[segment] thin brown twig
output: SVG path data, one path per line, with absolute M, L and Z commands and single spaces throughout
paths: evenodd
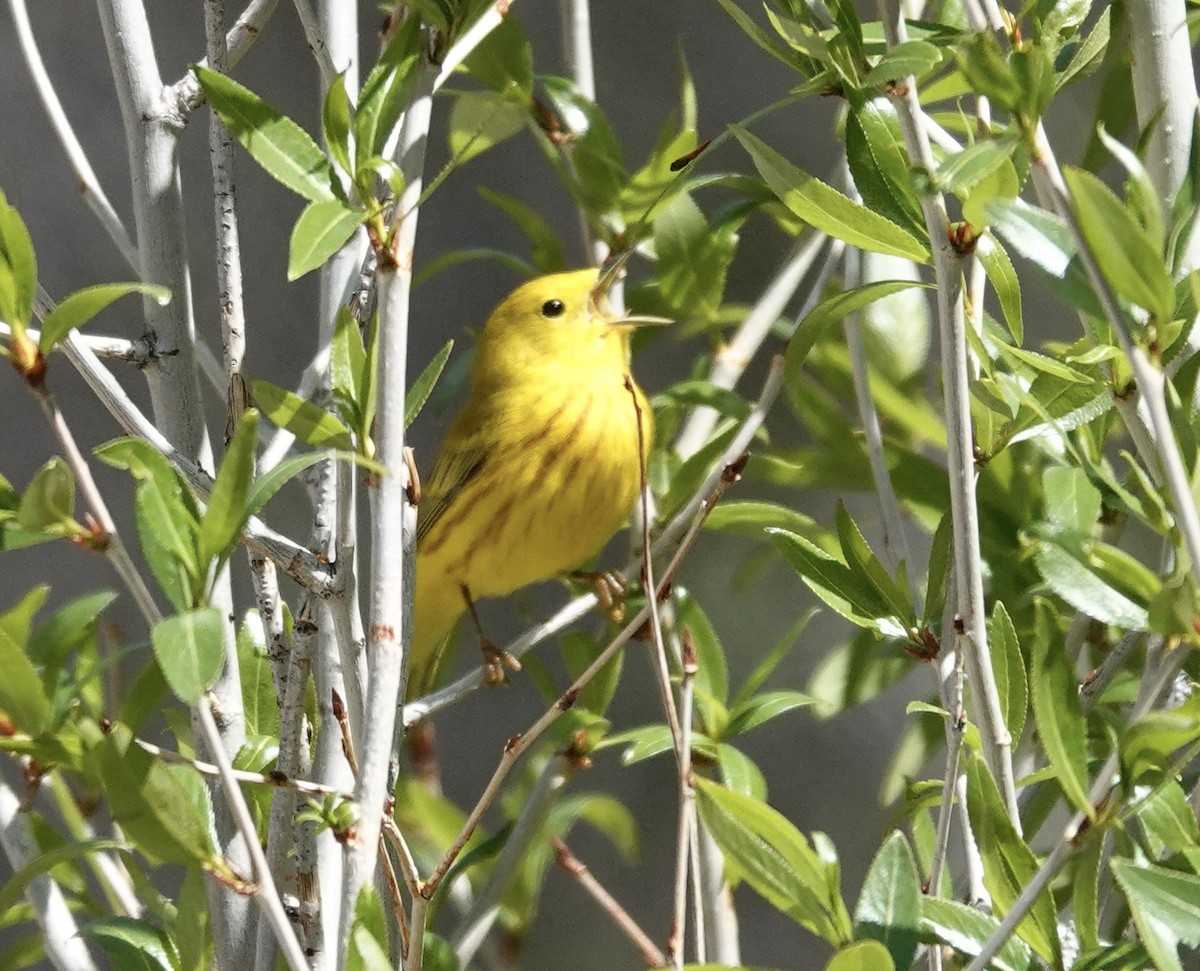
M 648 968 L 661 968 L 667 965 L 667 959 L 632 916 L 604 887 L 590 871 L 588 867 L 574 854 L 563 840 L 555 836 L 551 838 L 557 861 L 580 885 L 610 917 L 638 949 Z
M 525 733 L 512 736 L 506 744 L 499 764 L 458 835 L 429 878 L 422 884 L 420 896 L 426 899 L 431 898 L 493 802 L 507 776 L 520 757 L 563 713 L 572 707 L 579 693 L 648 620 L 651 604 L 667 589 L 684 558 L 693 545 L 708 514 L 731 484 L 738 480 L 748 455 L 743 455 L 740 459 L 726 466 L 716 485 L 700 507 L 667 568 L 657 590 L 653 592 L 647 603 L 546 712 Z

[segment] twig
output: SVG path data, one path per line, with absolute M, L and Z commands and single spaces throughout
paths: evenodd
M 137 249 L 123 223 L 103 190 L 82 146 L 68 119 L 44 64 L 30 24 L 25 0 L 8 0 L 16 30 L 16 35 L 29 71 L 44 108 L 75 174 L 79 191 L 130 266 L 138 273 L 141 269 L 141 262 Z
M 714 357 L 706 380 L 719 388 L 728 390 L 733 388 L 766 339 L 771 330 L 816 260 L 828 237 L 813 230 L 805 230 L 729 341 L 723 344 Z M 685 459 L 696 453 L 710 437 L 720 414 L 710 407 L 702 406 L 692 411 L 674 443 L 676 454 Z
M 340 948 L 344 953 L 359 892 L 370 880 L 379 841 L 398 707 L 403 696 L 407 653 L 404 649 L 413 599 L 412 571 L 416 526 L 404 457 L 404 406 L 406 390 L 407 342 L 412 270 L 424 166 L 432 109 L 432 85 L 437 68 L 422 64 L 401 127 L 399 164 L 406 183 L 397 207 L 397 221 L 387 253 L 379 253 L 378 415 L 376 440 L 379 461 L 389 470 L 374 489 L 367 660 L 368 681 L 359 775 L 355 793 L 360 812 L 356 841 L 348 849 L 343 877 Z M 413 925 L 414 949 L 418 946 L 423 929 Z
M 683 635 L 680 694 L 680 741 L 678 814 L 672 926 L 668 938 L 667 952 L 675 969 L 682 969 L 685 955 L 685 929 L 687 913 L 687 888 L 690 856 L 693 872 L 698 862 L 692 854 L 697 824 L 694 783 L 692 775 L 692 735 L 694 680 L 698 665 L 694 644 L 686 628 Z M 703 920 L 702 908 L 696 907 L 693 919 L 698 922 Z M 703 946 L 703 933 L 701 929 L 697 936 L 697 942 Z M 704 963 L 704 955 L 696 954 L 697 963 Z
M 201 728 L 218 767 L 222 782 L 221 789 L 227 800 L 249 852 L 254 871 L 254 895 L 280 946 L 290 971 L 308 971 L 306 959 L 284 910 L 247 806 L 239 788 L 213 716 L 211 702 L 205 697 L 197 707 Z
M 991 960 L 1012 934 L 1043 891 L 1079 847 L 1078 838 L 1087 819 L 1083 812 L 1076 812 L 1066 826 L 1058 842 L 1031 879 L 979 953 L 965 971 L 985 971 Z M 1157 672 L 1143 680 L 1139 697 L 1130 714 L 1129 723 L 1133 724 L 1152 708 L 1164 689 L 1173 682 L 1186 658 L 1186 651 L 1175 650 L 1167 654 Z M 1113 752 L 1098 773 L 1089 791 L 1088 800 L 1094 806 L 1100 805 L 1107 796 L 1119 769 L 1119 753 Z
M 908 566 L 909 591 L 917 616 L 922 614 L 922 597 L 909 546 L 901 508 L 892 485 L 884 451 L 881 425 L 870 387 L 869 365 L 861 337 L 858 314 L 850 314 L 845 318 L 843 326 L 851 365 L 854 391 L 874 485 L 884 525 L 884 550 L 892 576 L 897 577 L 900 561 Z M 848 290 L 861 282 L 861 256 L 859 251 L 849 247 L 844 250 L 845 286 Z
M 567 780 L 569 766 L 568 757 L 553 756 L 548 758 L 522 805 L 521 810 L 484 885 L 475 896 L 468 911 L 461 920 L 451 939 L 460 967 L 468 968 L 499 913 L 501 898 L 521 865 L 533 840 L 540 834 L 555 797 Z
M 765 419 L 781 388 L 783 372 L 782 358 L 777 356 L 773 360 L 758 400 L 725 451 L 689 501 L 662 531 L 653 546 L 654 552 L 658 554 L 674 549 L 698 510 L 704 505 L 729 465 L 745 452 Z M 548 619 L 534 626 L 507 644 L 504 650 L 518 657 L 587 614 L 598 603 L 595 594 L 589 593 L 574 598 Z M 479 688 L 483 683 L 482 669 L 476 669 L 446 687 L 413 702 L 406 703 L 404 709 L 404 724 L 409 726 L 429 715 L 455 704 Z M 621 572 L 627 578 L 636 575 L 636 561 Z
M 428 899 L 419 893 L 412 898 L 409 920 L 410 934 L 409 949 L 404 962 L 404 971 L 421 971 L 423 960 L 423 952 L 426 918 L 429 905 Z
M 206 496 L 212 487 L 212 477 L 193 461 L 184 457 L 140 410 L 109 371 L 83 341 L 77 331 L 72 331 L 60 346 L 89 386 L 127 434 L 143 438 L 162 452 L 176 467 L 201 496 Z M 332 590 L 332 580 L 327 566 L 319 561 L 311 552 L 272 530 L 256 517 L 251 517 L 243 537 L 243 542 L 266 555 L 298 583 L 320 596 L 327 596 Z
M 558 862 L 600 906 L 632 942 L 639 951 L 648 968 L 661 968 L 667 965 L 667 959 L 628 911 L 619 904 L 580 860 L 576 857 L 563 840 L 552 836 L 552 842 Z
M 652 609 L 651 605 L 661 596 L 673 579 L 684 557 L 694 543 L 708 514 L 731 484 L 739 478 L 744 457 L 722 469 L 716 484 L 700 503 L 685 534 L 659 582 L 659 589 L 648 594 L 647 603 L 546 712 L 525 733 L 511 737 L 506 744 L 498 766 L 457 837 L 421 889 L 423 897 L 431 898 L 495 798 L 506 777 L 522 754 L 567 710 L 572 706 L 580 691 L 645 624 Z
M 309 615 L 316 608 L 309 597 L 295 623 L 284 691 L 280 706 L 279 731 L 279 749 L 276 762 L 278 770 L 288 778 L 311 773 L 311 756 L 308 748 L 304 702 L 309 677 L 311 656 L 317 637 L 317 627 Z M 267 847 L 267 864 L 272 874 L 282 885 L 288 882 L 298 883 L 295 871 L 295 859 L 292 853 L 295 841 L 296 790 L 290 788 L 284 790 L 272 801 L 268 826 Z M 275 942 L 267 922 L 261 921 L 257 932 L 255 968 L 274 967 L 276 955 Z
M 317 63 L 323 89 L 327 89 L 338 72 L 330 57 L 317 16 L 309 0 L 293 0 L 308 45 Z
M 42 941 L 48 958 L 58 971 L 97 971 L 78 926 L 57 882 L 47 872 L 32 878 L 25 890 L 25 896 L 42 931 Z M 36 859 L 42 852 L 33 833 L 26 815 L 22 812 L 20 800 L 7 781 L 0 778 L 0 842 L 13 872 Z M 5 759 L 4 764 L 9 765 L 11 760 Z
M 1197 109 L 1199 104 L 1188 29 L 1188 13 L 1184 0 L 1133 0 L 1126 8 L 1130 40 L 1132 82 L 1139 130 L 1151 129 L 1145 155 L 1147 171 L 1164 205 L 1168 206 L 1187 176 Z M 1185 244 L 1184 257 L 1179 267 L 1179 276 L 1185 275 L 1200 263 L 1200 235 L 1193 230 Z
M 95 521 L 103 535 L 97 538 L 114 569 L 130 592 L 143 615 L 148 616 L 158 612 L 153 596 L 127 551 L 90 472 L 90 468 L 79 449 L 72 433 L 54 397 L 44 383 L 33 385 L 28 385 L 34 393 L 43 412 L 75 477 L 76 483 Z
M 414 858 L 408 844 L 396 823 L 393 815 L 389 814 L 384 817 L 383 834 L 386 839 L 391 842 L 397 853 L 397 858 L 401 866 L 401 873 L 410 892 L 414 895 L 418 895 L 420 878 Z
M 960 258 L 950 244 L 947 212 L 942 194 L 926 194 L 920 197 L 932 249 L 937 283 L 940 338 L 948 439 L 947 454 L 953 524 L 954 562 L 959 604 L 957 623 L 961 623 L 971 648 L 966 658 L 967 669 L 978 696 L 978 718 L 983 738 L 985 759 L 1016 828 L 1021 830 L 1011 760 L 1011 736 L 1006 727 L 988 652 L 971 425 L 966 326 L 962 296 L 962 270 Z M 911 160 L 931 172 L 935 167 L 925 128 L 919 122 L 921 111 L 915 79 L 909 75 L 897 84 L 895 106 Z M 907 27 L 896 0 L 879 0 L 879 8 L 889 48 L 907 40 Z
M 719 965 L 738 967 L 741 963 L 738 918 L 733 902 L 732 891 L 726 878 L 722 852 L 704 825 L 697 825 L 696 832 L 699 851 L 697 859 L 699 876 L 702 886 L 703 917 L 706 959 Z
M 575 87 L 584 98 L 591 102 L 596 101 L 595 77 L 590 22 L 590 0 L 560 0 L 564 55 L 570 77 Z M 586 212 L 579 207 L 577 214 L 583 247 L 589 259 L 599 265 L 605 257 L 605 247 L 603 241 L 595 238 Z M 568 146 L 563 145 L 563 150 L 567 166 L 573 170 L 573 163 Z
M 233 769 L 232 776 L 238 783 L 288 790 L 313 796 L 334 796 L 348 801 L 352 797 L 348 789 L 341 789 L 298 777 L 290 777 L 280 771 L 265 774 Z M 170 764 L 184 765 L 203 775 L 214 777 L 220 775 L 219 767 L 212 763 L 190 757 L 136 737 L 133 742 L 148 753 Z
M 226 36 L 226 45 L 228 52 L 227 69 L 235 67 L 256 40 L 278 5 L 278 0 L 252 0 L 247 5 Z M 195 72 L 190 70 L 165 91 L 165 100 L 181 124 L 185 123 L 190 114 L 202 105 L 205 99 Z M 209 67 L 208 60 L 199 61 L 199 67 Z

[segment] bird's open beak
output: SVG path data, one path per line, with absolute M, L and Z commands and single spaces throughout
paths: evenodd
M 629 315 L 618 319 L 609 321 L 609 325 L 615 328 L 627 331 L 646 326 L 664 326 L 674 323 L 673 319 L 649 315 Z
M 675 322 L 668 318 L 646 315 L 627 315 L 617 319 L 607 299 L 608 291 L 620 276 L 626 263 L 632 254 L 632 250 L 626 250 L 610 258 L 600 270 L 596 284 L 591 293 L 591 301 L 593 312 L 602 317 L 611 327 L 625 331 L 629 331 L 644 326 L 661 326 Z

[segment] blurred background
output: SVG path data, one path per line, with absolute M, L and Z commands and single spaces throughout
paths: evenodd
M 752 46 L 715 2 L 603 0 L 592 7 L 598 97 L 632 167 L 642 164 L 668 116 L 679 109 L 681 57 L 696 78 L 701 140 L 786 93 L 797 78 Z M 852 902 L 888 821 L 879 801 L 879 782 L 905 721 L 904 705 L 929 691 L 928 675 L 914 661 L 909 677 L 870 704 L 822 721 L 811 709 L 789 713 L 744 738 L 744 748 L 766 773 L 771 803 L 804 832 L 825 831 L 842 859 L 844 897 Z M 37 248 L 41 282 L 56 299 L 81 286 L 130 278 L 130 272 L 85 205 L 30 81 L 6 13 L 0 13 L 0 186 L 27 223 Z M 267 176 L 238 149 L 237 169 L 251 375 L 292 388 L 314 352 L 317 274 L 286 282 L 287 239 L 303 203 Z M 417 267 L 450 250 L 480 245 L 526 253 L 527 242 L 508 219 L 480 199 L 478 187 L 496 188 L 534 206 L 558 231 L 572 262 L 585 262 L 575 209 L 532 140 L 520 136 L 456 169 L 421 210 Z M 608 749 L 571 786 L 615 792 L 642 825 L 642 858 L 635 868 L 620 861 L 603 839 L 580 826 L 571 840 L 576 853 L 661 944 L 667 935 L 676 811 L 675 767 L 666 756 L 624 768 Z M 124 137 L 96 9 L 89 3 L 38 0 L 30 12 L 47 67 L 103 186 L 128 225 L 132 225 Z M 737 577 L 755 546 L 736 537 L 705 535 L 686 563 L 681 579 L 705 607 L 725 645 L 735 686 L 814 600 L 779 558 L 741 584 Z M 474 802 L 507 737 L 525 728 L 544 706 L 532 686 L 518 675 L 511 687 L 476 694 L 437 720 L 446 794 L 464 806 Z M 517 281 L 511 270 L 491 262 L 470 262 L 440 273 L 416 290 L 412 322 L 411 367 L 420 370 L 447 338 L 457 338 L 450 378 L 491 308 Z M 551 872 L 538 923 L 521 953 L 520 967 L 596 969 L 636 965 L 636 953 L 565 874 Z M 233 76 L 316 134 L 319 129 L 317 72 L 287 0 Z M 207 121 L 203 108 L 181 139 L 181 165 L 199 336 L 219 353 Z M 0 610 L 35 583 L 51 584 L 50 605 L 117 583 L 100 558 L 55 544 L 0 555 Z M 802 168 L 822 177 L 837 163 L 836 99 L 812 97 L 755 125 L 758 134 Z M 0 470 L 19 490 L 54 451 L 35 404 L 9 370 L 0 368 Z M 737 896 L 745 964 L 793 968 L 818 966 L 827 948 L 742 889 Z M 183 0 L 147 0 L 163 77 L 175 81 L 203 52 L 202 7 Z M 728 303 L 752 304 L 790 243 L 771 221 L 758 215 L 744 225 L 726 293 Z M 50 379 L 83 446 L 92 447 L 120 433 L 64 360 L 55 362 Z M 659 719 L 659 702 L 645 647 L 634 644 L 611 716 L 617 731 Z M 706 344 L 667 333 L 634 362 L 638 380 L 652 393 L 686 376 Z M 533 43 L 535 72 L 564 73 L 558 3 L 522 0 L 511 8 Z M 803 689 L 814 664 L 849 632 L 827 612 L 818 616 L 772 681 L 773 687 Z M 484 623 L 497 642 L 563 600 L 563 590 L 550 585 L 512 603 L 487 604 Z M 449 379 L 411 430 L 419 466 L 426 471 L 455 404 Z M 141 333 L 134 301 L 123 301 L 90 325 L 91 332 L 136 337 Z M 303 541 L 309 528 L 305 502 L 282 500 L 266 510 L 270 524 Z M 129 522 L 130 490 L 126 477 L 97 464 L 96 472 L 115 512 Z M 449 99 L 437 104 L 427 173 L 437 173 L 448 158 L 445 127 Z M 363 61 L 373 62 L 380 19 L 373 2 L 360 3 Z M 739 147 L 726 148 L 703 160 L 707 171 L 753 171 Z M 782 402 L 768 423 L 776 440 L 801 440 L 804 430 Z M 134 642 L 144 638 L 140 622 L 122 599 L 106 616 Z M 836 496 L 818 492 L 804 497 L 802 510 L 829 524 Z M 879 519 L 871 494 L 846 497 L 866 530 Z M 1057 130 L 1079 143 L 1058 145 L 1061 157 L 1072 159 L 1086 134 L 1083 121 Z M 120 376 L 135 399 L 149 409 L 144 382 L 131 368 Z M 215 431 L 223 427 L 223 403 L 204 385 Z M 623 563 L 626 538 L 618 537 L 604 560 L 607 567 Z M 762 367 L 748 373 L 738 389 L 753 399 Z M 765 489 L 749 482 L 736 488 L 740 499 Z M 244 598 L 249 587 L 239 576 L 234 591 Z

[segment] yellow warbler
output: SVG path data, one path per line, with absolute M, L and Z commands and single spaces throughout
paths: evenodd
M 517 288 L 492 313 L 479 339 L 468 397 L 447 435 L 428 481 L 423 484 L 418 516 L 415 606 L 409 696 L 429 688 L 439 659 L 456 621 L 475 599 L 503 594 L 572 569 L 597 552 L 628 516 L 640 488 L 638 414 L 645 451 L 652 440 L 652 414 L 645 397 L 629 375 L 628 334 L 638 323 L 659 322 L 654 318 L 616 318 L 607 303 L 598 270 L 590 269 L 538 277 Z

